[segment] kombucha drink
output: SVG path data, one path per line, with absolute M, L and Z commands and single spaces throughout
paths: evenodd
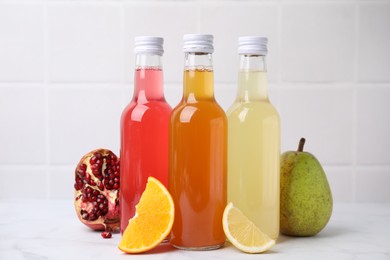
M 267 42 L 266 38 L 256 37 L 241 37 L 239 50 L 240 56 L 240 67 L 238 83 L 238 90 L 236 100 L 227 112 L 228 120 L 228 199 L 264 232 L 273 239 L 277 239 L 279 232 L 279 192 L 280 188 L 279 177 L 280 166 L 279 162 L 280 152 L 280 121 L 278 113 L 269 100 L 267 90 L 267 80 L 265 63 L 266 47 Z
M 169 189 L 175 204 L 175 221 L 171 233 L 171 244 L 178 248 L 193 250 L 207 250 L 219 248 L 225 243 L 225 237 L 222 226 L 222 215 L 226 205 L 227 157 L 227 119 L 223 110 L 214 99 L 212 58 L 211 54 L 213 50 L 211 35 L 185 35 L 184 40 L 185 62 L 183 98 L 176 108 L 172 112 L 170 121 L 169 180 Z
M 163 90 L 163 74 L 161 62 L 163 38 L 154 37 L 137 37 L 135 40 L 136 64 L 134 86 L 134 95 L 132 100 L 128 106 L 123 110 L 121 121 L 121 143 L 120 162 L 121 171 L 120 202 L 121 230 L 122 234 L 127 227 L 129 219 L 133 217 L 135 213 L 135 207 L 138 203 L 142 193 L 146 186 L 148 176 L 155 177 L 168 187 L 168 157 L 169 119 L 171 108 L 165 100 Z

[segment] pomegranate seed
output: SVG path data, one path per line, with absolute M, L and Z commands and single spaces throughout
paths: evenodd
M 87 187 L 86 189 L 86 193 L 89 194 L 93 191 L 91 187 Z
M 102 190 L 103 192 L 104 188 L 104 184 L 101 182 L 99 182 L 98 186 L 100 190 Z
M 91 165 L 95 164 L 97 158 L 94 156 L 92 158 L 91 156 L 90 163 Z
M 87 165 L 85 164 L 81 164 L 79 168 L 80 170 L 85 171 L 86 171 L 87 167 Z
M 112 237 L 112 233 L 107 231 L 103 232 L 101 234 L 103 238 L 107 239 Z
M 87 212 L 83 212 L 85 213 L 82 213 L 82 218 L 85 220 L 89 219 L 89 214 Z
M 91 213 L 89 217 L 90 218 L 88 219 L 92 221 L 97 219 L 98 217 L 95 213 Z
M 120 184 L 116 183 L 113 185 L 113 189 L 119 189 L 119 185 Z

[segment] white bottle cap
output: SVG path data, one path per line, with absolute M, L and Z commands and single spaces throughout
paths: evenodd
M 164 52 L 163 45 L 164 40 L 162 37 L 142 36 L 137 36 L 139 37 L 135 37 L 134 42 L 135 42 L 135 46 L 134 50 L 136 54 L 151 54 L 158 55 L 162 56 Z
M 263 55 L 267 55 L 268 49 L 267 51 L 267 46 L 268 40 L 266 37 L 250 36 L 246 36 L 244 37 L 239 37 L 239 42 L 238 53 L 241 54 Z
M 184 52 L 195 52 L 208 53 L 212 53 L 214 52 L 213 43 L 213 35 L 201 34 L 187 34 L 183 36 L 184 45 L 183 48 Z

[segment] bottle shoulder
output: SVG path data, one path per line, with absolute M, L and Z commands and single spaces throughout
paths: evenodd
M 161 118 L 169 117 L 172 110 L 171 106 L 165 101 L 149 101 L 145 103 L 138 103 L 134 101 L 130 102 L 122 112 L 122 120 L 140 121 L 144 118 L 148 117 L 152 117 L 156 119 Z
M 123 111 L 124 112 L 130 112 L 136 108 L 139 107 L 148 107 L 151 111 L 154 110 L 172 110 L 172 108 L 169 104 L 165 99 L 161 99 L 159 100 L 149 100 L 145 102 L 137 102 L 136 100 L 132 100 L 125 108 Z
M 227 121 L 226 113 L 218 103 L 214 100 L 212 101 L 199 101 L 194 103 L 180 102 L 172 111 L 171 115 L 171 119 L 174 120 L 177 118 L 183 119 L 189 117 L 194 119 L 198 118 L 199 119 L 213 119 L 220 118 L 224 121 Z
M 279 121 L 280 117 L 278 112 L 274 106 L 269 102 L 264 102 L 261 101 L 257 102 L 235 102 L 228 108 L 227 112 L 227 116 L 229 120 L 236 118 L 240 119 L 241 122 L 244 119 L 249 119 L 254 118 L 252 119 L 257 120 L 260 118 L 274 118 Z

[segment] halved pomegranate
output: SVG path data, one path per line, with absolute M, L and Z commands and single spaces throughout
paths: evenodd
M 119 159 L 112 151 L 105 149 L 98 149 L 88 153 L 82 157 L 75 170 L 75 182 L 74 186 L 75 192 L 75 200 L 74 202 L 77 215 L 81 222 L 93 229 L 103 231 L 102 237 L 107 238 L 111 238 L 111 232 L 119 232 L 120 223 L 119 208 L 120 167 L 120 163 Z

